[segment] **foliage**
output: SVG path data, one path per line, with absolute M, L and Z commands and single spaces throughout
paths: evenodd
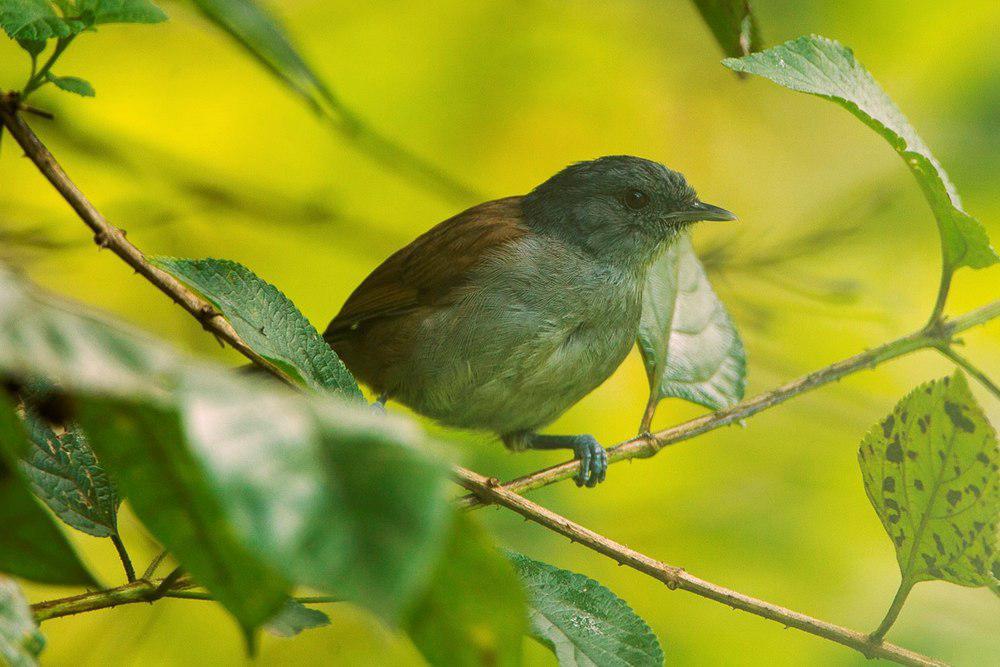
M 692 0 L 726 56 L 744 56 L 760 49 L 762 40 L 758 23 L 748 0 Z
M 36 664 L 35 659 L 44 647 L 44 640 L 32 616 L 29 606 L 16 582 L 0 574 L 0 662 L 11 667 L 30 667 Z

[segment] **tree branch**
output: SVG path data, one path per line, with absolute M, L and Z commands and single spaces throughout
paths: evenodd
M 454 474 L 457 482 L 487 502 L 499 504 L 544 527 L 562 535 L 618 562 L 663 582 L 671 589 L 681 589 L 779 623 L 835 642 L 856 650 L 868 657 L 884 658 L 905 665 L 944 665 L 945 663 L 892 644 L 871 640 L 863 633 L 817 619 L 737 592 L 706 581 L 688 573 L 680 568 L 663 563 L 611 540 L 539 505 L 503 487 L 492 484 L 490 479 L 457 466 Z
M 723 410 L 704 415 L 653 434 L 642 434 L 607 450 L 609 463 L 653 456 L 662 448 L 734 423 L 776 406 L 796 396 L 838 380 L 857 371 L 874 368 L 883 363 L 921 349 L 947 347 L 955 334 L 1000 317 L 1000 299 L 950 320 L 920 330 L 862 353 L 852 356 Z M 536 489 L 574 476 L 579 468 L 579 461 L 571 460 L 513 480 L 503 485 L 506 490 L 520 492 Z M 473 495 L 462 498 L 460 502 L 467 508 L 483 505 L 482 499 Z

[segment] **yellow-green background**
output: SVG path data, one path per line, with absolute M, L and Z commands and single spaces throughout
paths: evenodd
M 275 3 L 303 50 L 346 102 L 375 126 L 468 182 L 486 198 L 522 193 L 569 162 L 617 152 L 647 156 L 684 172 L 705 199 L 739 213 L 739 225 L 704 226 L 695 236 L 698 247 L 727 253 L 727 263 L 713 278 L 746 338 L 750 395 L 920 326 L 933 299 L 940 255 L 933 220 L 911 175 L 886 143 L 841 108 L 758 80 L 740 81 L 719 65 L 719 49 L 687 1 L 325 2 L 314 0 Z M 471 201 L 449 201 L 412 186 L 351 149 L 186 4 L 169 2 L 170 22 L 156 26 L 108 26 L 79 38 L 55 71 L 89 78 L 98 92 L 91 101 L 44 89 L 34 103 L 57 113 L 56 122 L 29 119 L 94 203 L 148 253 L 237 259 L 282 288 L 321 329 L 357 283 L 390 251 Z M 898 583 L 893 550 L 865 497 L 856 461 L 856 445 L 865 431 L 915 384 L 951 372 L 950 365 L 928 351 L 829 386 L 748 421 L 669 449 L 653 459 L 615 465 L 599 490 L 580 490 L 566 482 L 530 496 L 599 532 L 711 581 L 862 631 L 878 623 Z M 894 98 L 950 172 L 969 209 L 1000 240 L 1000 113 L 1000 2 L 758 0 L 754 3 L 769 45 L 813 31 L 848 43 Z M 504 545 L 595 578 L 612 588 L 654 627 L 670 664 L 863 664 L 864 658 L 834 644 L 666 587 L 498 509 L 479 512 Z M 97 252 L 83 226 L 5 136 L 0 157 L 0 231 L 19 231 L 53 249 L 0 242 L 0 255 L 52 290 L 103 308 L 197 354 L 235 360 L 187 316 L 109 254 Z M 165 601 L 46 622 L 44 663 L 81 665 L 238 664 L 246 660 L 236 625 L 209 602 Z M 961 665 L 1000 664 L 1000 602 L 987 591 L 929 582 L 916 587 L 889 639 Z M 328 605 L 332 626 L 290 639 L 263 638 L 260 664 L 412 664 L 421 660 L 408 641 L 351 607 Z M 558 432 L 592 432 L 607 445 L 633 435 L 645 400 L 646 380 L 635 358 L 551 428 Z M 564 459 L 559 453 L 510 454 L 484 437 L 463 435 L 454 456 L 479 471 L 506 479 Z M 949 310 L 957 313 L 999 296 L 1000 269 L 958 273 Z M 995 378 L 1000 377 L 1000 324 L 965 334 L 967 353 Z M 108 583 L 120 580 L 120 567 L 108 542 L 75 535 L 87 561 Z M 0 39 L 0 88 L 18 87 L 26 75 L 27 57 Z M 156 550 L 152 542 L 126 510 L 121 529 L 141 567 Z M 702 412 L 695 407 L 668 400 L 655 421 L 660 428 Z M 1000 424 L 1000 404 L 974 386 L 994 424 Z M 548 653 L 526 641 L 529 663 L 553 663 Z M 70 592 L 28 585 L 32 601 Z

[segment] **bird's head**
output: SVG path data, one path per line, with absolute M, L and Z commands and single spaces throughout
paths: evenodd
M 646 265 L 685 228 L 695 222 L 713 220 L 724 221 L 737 219 L 729 211 L 700 201 L 683 176 L 659 163 L 634 156 L 607 156 L 595 160 L 575 163 L 564 169 L 534 189 L 524 200 L 525 222 L 537 231 L 553 235 L 580 246 L 593 255 L 624 264 Z

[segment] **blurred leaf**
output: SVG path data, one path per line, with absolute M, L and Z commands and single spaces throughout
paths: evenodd
M 647 430 L 656 406 L 663 397 L 678 397 L 716 410 L 740 401 L 744 395 L 746 369 L 745 352 L 739 335 L 725 308 L 714 292 L 686 234 L 682 236 L 656 260 L 650 269 L 644 286 L 643 305 L 638 341 L 651 389 L 643 430 Z
M 47 71 L 45 78 L 50 82 L 60 89 L 68 92 L 87 97 L 95 97 L 95 92 L 90 83 L 83 79 L 71 76 L 63 77 L 57 76 Z
M 29 605 L 20 588 L 14 580 L 0 575 L 0 663 L 14 667 L 32 667 L 37 664 L 36 659 L 44 647 L 45 642 L 35 622 Z
M 289 299 L 276 288 L 258 277 L 246 267 L 232 261 L 211 259 L 194 260 L 160 257 L 150 261 L 196 290 L 214 305 L 233 326 L 246 343 L 262 356 L 287 371 L 313 389 L 331 390 L 346 397 L 361 400 L 362 395 L 356 381 L 336 354 Z
M 306 630 L 330 625 L 330 618 L 321 611 L 310 608 L 294 600 L 288 599 L 276 616 L 269 620 L 264 627 L 269 633 L 281 637 L 292 637 Z
M 157 23 L 167 20 L 166 14 L 154 4 L 148 0 L 78 0 L 76 4 L 78 13 L 82 15 L 92 15 L 95 24 L 121 23 Z
M 79 31 L 83 26 L 75 22 L 67 22 L 57 14 L 48 0 L 0 0 L 0 24 L 10 38 L 36 42 L 55 37 L 65 37 Z
M 1000 456 L 996 434 L 972 395 L 960 370 L 953 375 L 918 387 L 899 402 L 893 412 L 867 433 L 858 452 L 866 493 L 895 547 L 904 586 L 922 581 L 939 579 L 965 586 L 988 586 L 1000 591 L 1000 542 L 997 529 L 1000 518 Z
M 80 407 L 80 421 L 95 452 L 117 481 L 138 516 L 193 576 L 238 616 L 245 627 L 267 621 L 287 599 L 287 581 L 330 591 L 394 621 L 420 592 L 441 550 L 440 541 L 448 516 L 446 467 L 423 451 L 427 436 L 410 422 L 374 414 L 366 406 L 325 395 L 309 395 L 206 363 L 196 364 L 170 350 L 169 344 L 151 341 L 39 297 L 9 273 L 0 269 L 0 373 L 22 377 L 45 377 L 74 396 Z
M 431 665 L 517 665 L 521 663 L 522 639 L 527 627 L 525 601 L 522 587 L 511 565 L 495 548 L 484 530 L 466 513 L 457 513 L 446 541 L 445 552 L 425 594 L 411 612 L 407 630 L 414 643 Z
M 18 467 L 17 457 L 23 450 L 26 436 L 13 406 L 8 403 L 5 397 L 0 397 L 0 526 L 3 532 L 0 541 L 0 571 L 44 583 L 94 586 L 95 582 L 80 561 L 69 542 L 51 517 L 32 495 Z
M 747 0 L 692 0 L 726 55 L 735 57 L 744 56 L 760 49 L 762 45 L 762 39 L 757 21 Z
M 47 43 L 45 40 L 23 39 L 18 39 L 18 44 L 33 57 L 37 57 L 45 48 Z M 0 5 L 3 5 L 3 0 L 0 0 Z
M 59 436 L 26 404 L 24 422 L 31 446 L 21 462 L 21 469 L 35 494 L 44 501 L 55 514 L 70 526 L 96 537 L 106 537 L 117 534 L 117 512 L 120 502 L 117 492 L 92 450 L 84 433 L 77 425 L 71 425 Z
M 856 61 L 852 51 L 832 40 L 816 36 L 798 38 L 762 52 L 736 59 L 726 59 L 723 64 L 736 71 L 760 75 L 790 89 L 819 96 L 840 104 L 886 139 L 906 162 L 920 185 L 936 217 L 941 237 L 945 272 L 949 274 L 959 267 L 983 268 L 1000 261 L 981 223 L 963 211 L 958 195 L 944 170 L 906 119 L 869 73 Z
M 533 636 L 555 653 L 561 666 L 663 666 L 664 655 L 656 636 L 645 622 L 627 604 L 608 589 L 586 576 L 561 569 L 512 552 L 510 557 L 527 591 L 529 598 L 529 615 Z

